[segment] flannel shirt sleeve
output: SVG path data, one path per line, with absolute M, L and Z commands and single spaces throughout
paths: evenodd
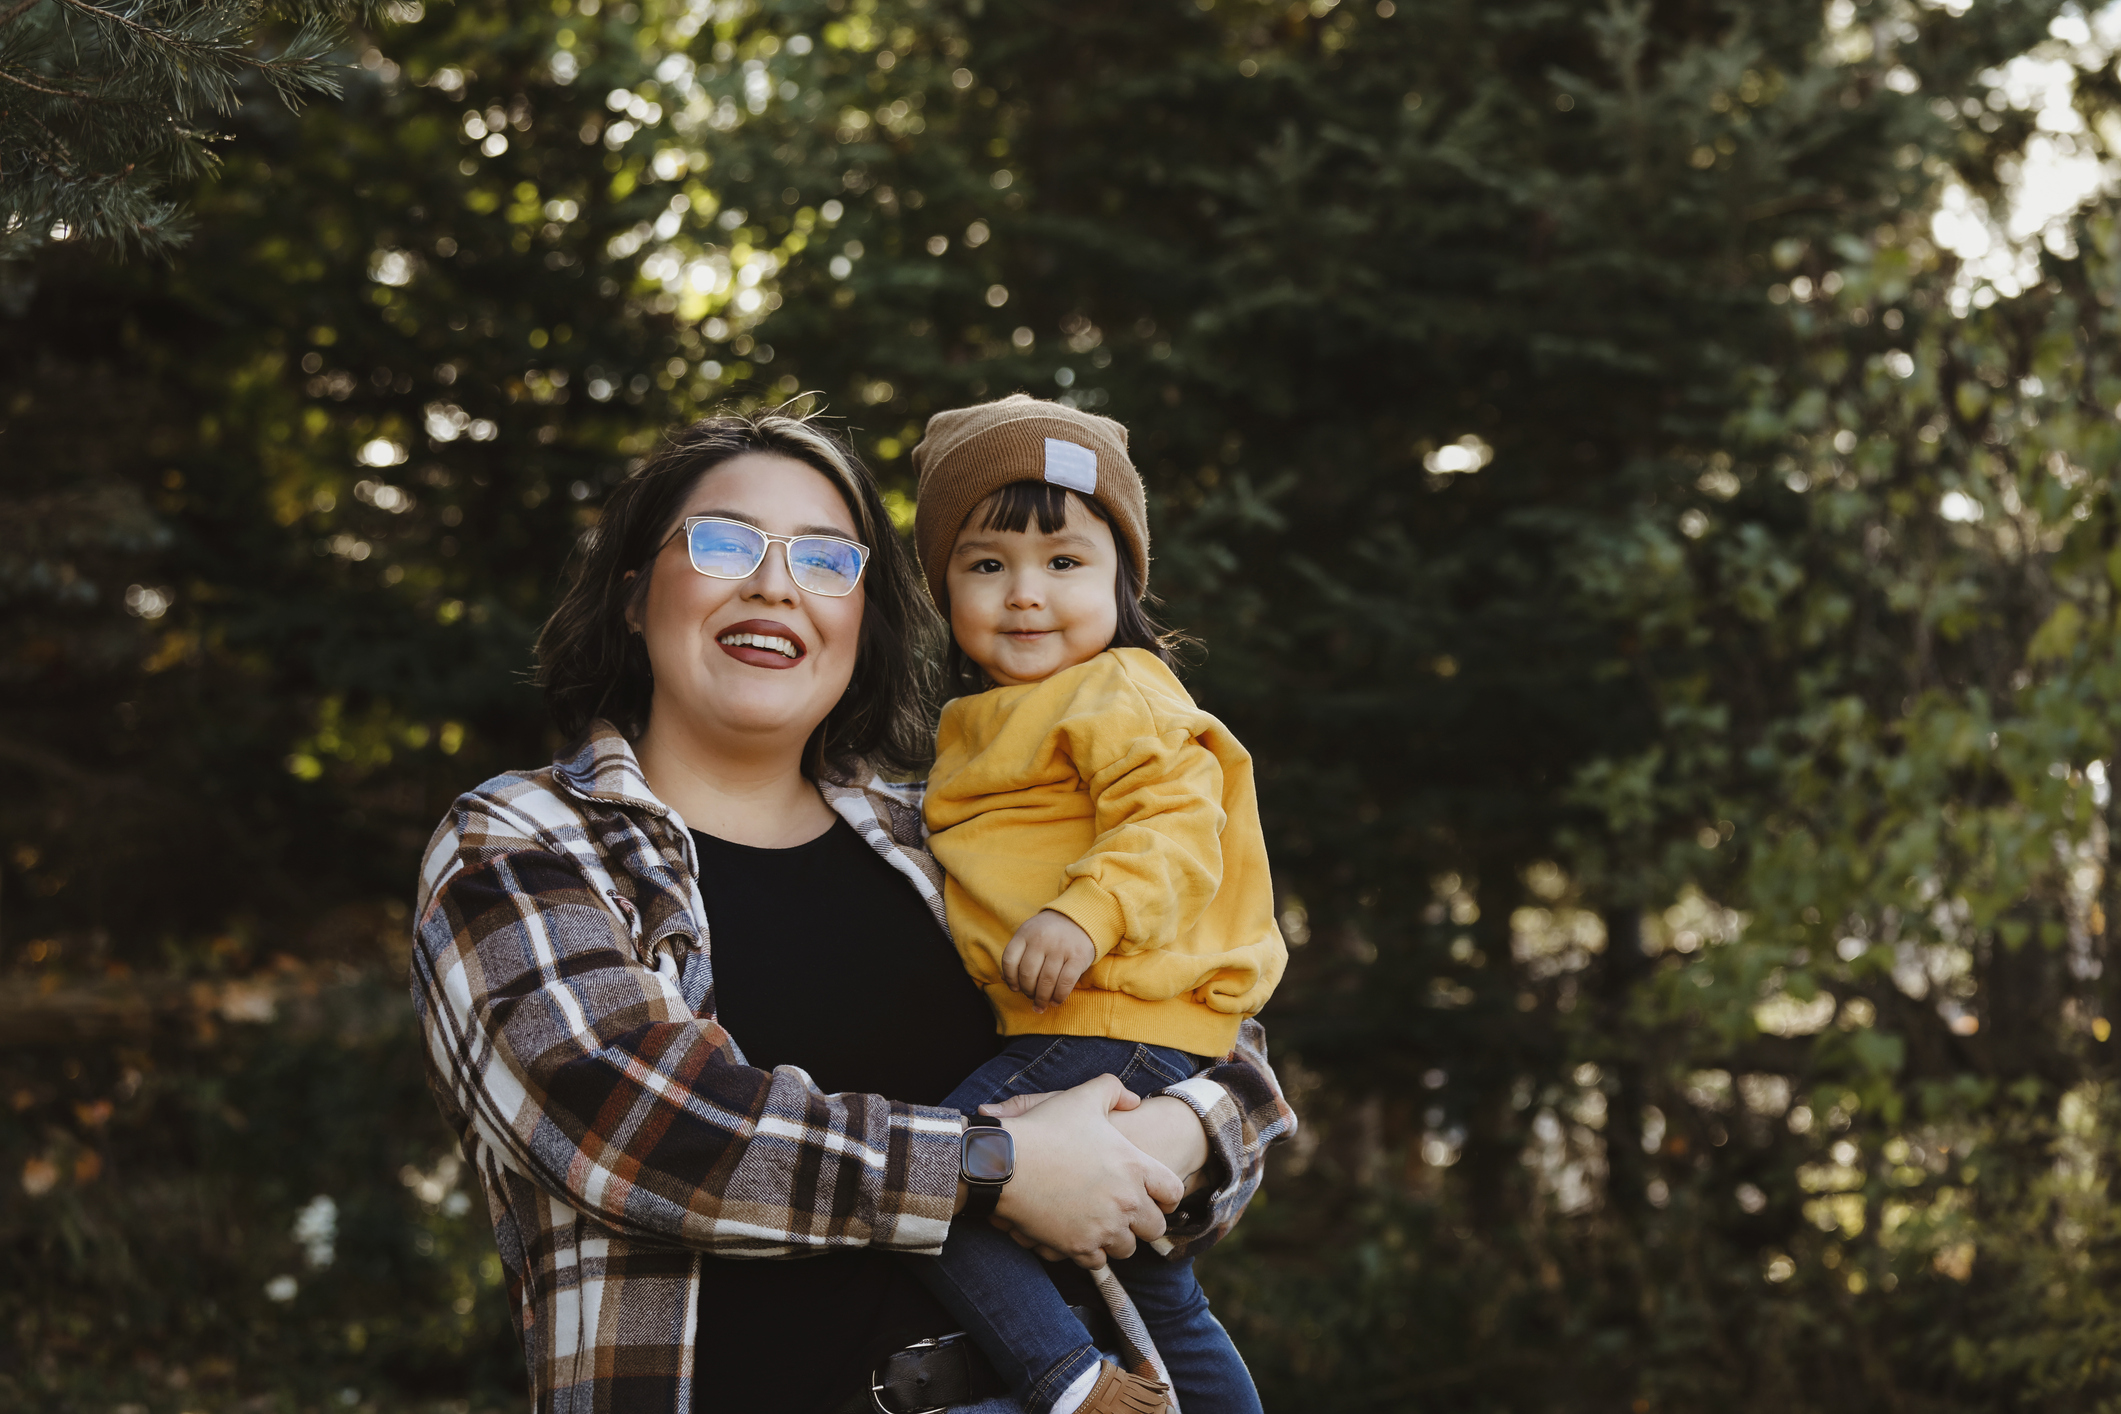
M 488 823 L 438 869 L 433 850 L 449 850 L 447 822 L 430 853 L 432 886 L 417 924 L 413 988 L 434 1067 L 460 1108 L 504 1162 L 565 1203 L 628 1236 L 738 1257 L 799 1256 L 846 1245 L 934 1253 L 947 1235 L 956 1193 L 961 1118 L 952 1111 L 904 1105 L 871 1095 L 825 1095 L 796 1067 L 764 1071 L 742 1064 L 725 1031 L 692 1013 L 678 989 L 676 964 L 665 951 L 655 968 L 643 965 L 623 924 L 568 855 L 527 840 L 497 846 Z
M 1243 1021 L 1235 1048 L 1224 1061 L 1160 1093 L 1180 1099 L 1198 1114 L 1209 1140 L 1208 1169 L 1220 1179 L 1191 1198 L 1172 1215 L 1164 1238 L 1156 1243 L 1158 1250 L 1171 1257 L 1196 1257 L 1222 1239 L 1234 1227 L 1263 1180 L 1267 1148 L 1295 1133 L 1298 1123 L 1268 1060 L 1265 1030 L 1254 1017 Z

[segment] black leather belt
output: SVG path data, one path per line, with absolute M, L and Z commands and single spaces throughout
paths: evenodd
M 835 1409 L 832 1414 L 930 1414 L 1008 1393 L 1008 1386 L 966 1333 L 957 1332 L 912 1344 L 886 1357 L 872 1373 L 868 1387 Z M 1077 1305 L 1069 1308 L 1101 1348 L 1116 1346 L 1116 1334 L 1107 1311 Z

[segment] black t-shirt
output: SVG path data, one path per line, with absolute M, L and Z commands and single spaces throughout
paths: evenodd
M 991 1012 L 918 892 L 842 819 L 820 837 L 792 849 L 754 849 L 694 832 L 708 922 L 717 1016 L 754 1066 L 799 1065 L 828 1093 L 866 1092 L 909 1103 L 936 1104 L 1000 1048 Z M 881 1355 L 957 1325 L 891 1253 L 856 1247 L 814 1258 L 783 1260 L 704 1259 L 697 1328 L 694 1408 L 701 1414 L 826 1411 L 846 1400 Z

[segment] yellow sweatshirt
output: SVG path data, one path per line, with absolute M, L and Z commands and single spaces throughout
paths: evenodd
M 946 871 L 947 916 L 962 960 L 994 1006 L 1002 1033 L 1105 1036 L 1220 1057 L 1232 1048 L 1241 1020 L 1261 1009 L 1285 969 L 1286 947 L 1278 930 L 1249 754 L 1217 719 L 1199 709 L 1168 667 L 1147 651 L 1122 647 L 1035 684 L 997 688 L 946 705 L 924 803 L 931 848 Z M 1000 980 L 1000 959 L 1016 928 L 1048 907 L 1084 928 L 1098 957 L 1066 1003 L 1041 1013 Z

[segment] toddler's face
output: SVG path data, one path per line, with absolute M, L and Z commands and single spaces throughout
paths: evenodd
M 974 508 L 954 544 L 947 571 L 953 633 L 960 648 L 1000 686 L 1035 683 L 1059 671 L 1085 662 L 1109 646 L 1117 628 L 1118 551 L 1111 528 L 1070 494 L 1065 525 L 1051 535 L 1042 531 L 1035 516 L 1018 532 L 982 528 L 989 503 Z

